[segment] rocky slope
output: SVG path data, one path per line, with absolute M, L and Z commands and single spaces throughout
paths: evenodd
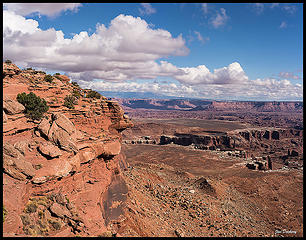
M 44 80 L 46 73 L 32 69 L 21 70 L 14 64 L 3 63 L 3 205 L 5 220 L 3 226 L 3 236 L 95 236 L 115 234 L 109 232 L 109 225 L 121 215 L 120 202 L 113 206 L 113 199 L 107 199 L 110 192 L 126 186 L 121 176 L 121 170 L 127 167 L 125 157 L 121 152 L 121 131 L 132 126 L 131 122 L 124 114 L 122 109 L 117 102 L 107 100 L 103 95 L 100 99 L 83 97 L 88 91 L 70 83 L 70 79 L 63 75 L 56 75 L 51 83 Z M 17 94 L 23 92 L 28 93 L 32 92 L 45 99 L 50 108 L 40 121 L 32 121 L 24 115 L 24 106 L 16 101 Z M 69 109 L 63 105 L 65 96 L 70 95 L 75 91 L 79 92 L 80 96 L 74 109 Z M 106 213 L 106 203 L 111 205 L 115 213 Z M 118 194 L 124 196 L 124 191 Z

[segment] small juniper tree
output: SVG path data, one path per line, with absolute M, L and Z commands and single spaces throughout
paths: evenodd
M 50 83 L 52 83 L 53 79 L 53 77 L 49 74 L 45 76 L 44 79 L 46 81 Z
M 76 103 L 76 98 L 74 96 L 70 95 L 68 97 L 67 95 L 64 99 L 64 106 L 65 106 L 70 109 L 74 109 L 75 108 L 74 106 Z
M 82 96 L 80 92 L 78 90 L 74 89 L 72 95 L 73 96 L 78 99 Z
M 72 84 L 74 87 L 78 87 L 79 89 L 79 86 L 77 82 L 72 82 Z
M 93 98 L 100 99 L 101 98 L 101 94 L 93 90 L 90 90 L 86 95 L 87 98 Z
M 44 113 L 48 111 L 49 107 L 44 99 L 43 99 L 38 96 L 37 96 L 32 92 L 31 92 L 28 94 L 27 95 L 24 91 L 23 93 L 17 95 L 17 101 L 23 105 L 24 105 L 25 109 L 25 113 L 26 117 L 30 118 L 33 120 L 40 120 L 43 116 Z

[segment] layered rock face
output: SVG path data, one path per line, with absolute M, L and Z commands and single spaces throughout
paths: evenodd
M 33 70 L 20 70 L 16 65 L 3 63 L 3 91 L 4 95 L 3 106 L 3 137 L 4 171 L 3 175 L 4 207 L 7 213 L 3 226 L 4 236 L 99 236 L 107 232 L 112 221 L 116 221 L 120 214 L 108 217 L 113 220 L 105 219 L 105 209 L 103 205 L 110 187 L 115 179 L 117 185 L 124 186 L 125 182 L 121 180 L 121 171 L 128 166 L 121 152 L 121 131 L 133 125 L 127 117 L 118 103 L 107 100 L 103 95 L 100 99 L 88 98 L 83 97 L 84 90 L 77 86 L 70 83 L 69 77 L 62 75 L 58 76 L 50 83 L 43 80 L 46 73 Z M 40 121 L 32 121 L 24 116 L 24 106 L 16 101 L 17 93 L 32 92 L 45 99 L 50 108 Z M 79 91 L 80 96 L 73 110 L 64 106 L 65 97 Z
M 147 99 L 120 99 L 120 101 L 123 105 L 125 107 L 133 109 L 138 109 L 143 108 L 147 109 L 170 110 L 178 110 L 201 111 L 205 110 L 210 111 L 244 111 L 271 112 L 294 112 L 303 110 L 303 102 L 257 102 L 247 101 L 243 102 L 223 101 L 194 100 L 185 100 L 171 99 L 167 100 Z
M 270 128 L 267 127 L 263 128 L 252 128 L 240 129 L 226 132 L 222 134 L 216 135 L 211 135 L 182 134 L 175 134 L 175 136 L 171 136 L 161 135 L 159 143 L 162 145 L 171 143 L 185 146 L 192 145 L 192 144 L 201 149 L 206 149 L 215 150 L 216 148 L 225 149 L 248 149 L 250 150 L 267 146 L 274 142 L 285 141 L 293 139 L 302 139 L 303 135 L 303 130 L 292 129 Z M 303 151 L 300 148 L 299 144 L 295 144 L 299 147 L 293 151 L 297 153 Z

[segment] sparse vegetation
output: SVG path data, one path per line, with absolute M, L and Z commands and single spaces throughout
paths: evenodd
M 93 90 L 90 90 L 86 95 L 87 98 L 93 98 L 100 99 L 101 98 L 101 94 Z
M 79 86 L 77 82 L 72 82 L 72 85 L 79 88 Z
M 30 201 L 29 202 L 26 206 L 24 212 L 27 213 L 32 213 L 36 212 L 37 208 L 38 207 L 36 202 Z
M 46 82 L 52 83 L 53 81 L 53 77 L 49 74 L 45 76 L 44 79 Z
M 59 76 L 62 74 L 59 73 L 55 73 L 53 76 L 58 79 L 61 80 L 63 79 Z
M 29 215 L 21 215 L 20 217 L 24 226 L 26 226 L 30 224 L 31 223 Z
M 54 103 L 58 103 L 59 101 L 57 97 L 55 97 L 51 99 L 51 101 L 54 105 Z
M 12 61 L 10 60 L 5 60 L 5 63 L 8 64 L 12 64 Z
M 27 95 L 24 91 L 23 93 L 17 95 L 17 101 L 23 105 L 24 105 L 25 109 L 25 113 L 26 117 L 30 118 L 33 120 L 40 120 L 43 116 L 44 113 L 48 111 L 49 107 L 44 99 L 43 99 L 38 96 L 37 96 L 32 92 L 31 92 L 28 94 Z
M 78 99 L 82 96 L 80 92 L 78 90 L 74 89 L 72 95 L 73 96 Z
M 36 169 L 37 170 L 43 167 L 42 164 L 38 164 L 33 166 L 35 170 Z
M 26 70 L 35 70 L 33 68 L 29 67 L 30 68 L 26 68 Z
M 58 230 L 62 227 L 61 226 L 60 222 L 52 219 L 48 219 L 49 224 L 56 230 Z
M 65 106 L 70 109 L 74 109 L 75 108 L 74 105 L 78 103 L 76 103 L 76 98 L 74 96 L 70 95 L 68 97 L 67 95 L 64 99 L 64 106 Z
M 107 232 L 103 232 L 100 236 L 99 234 L 98 237 L 104 237 L 102 238 L 107 237 L 113 237 L 113 235 L 111 231 L 105 231 Z

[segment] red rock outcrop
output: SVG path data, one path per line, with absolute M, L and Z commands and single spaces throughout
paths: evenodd
M 4 207 L 7 212 L 3 227 L 4 236 L 81 236 L 95 236 L 102 235 L 107 231 L 109 226 L 106 222 L 103 205 L 104 197 L 108 190 L 116 176 L 120 176 L 121 170 L 128 166 L 121 152 L 121 131 L 133 125 L 126 116 L 118 103 L 108 100 L 103 96 L 99 99 L 86 98 L 82 95 L 84 91 L 77 86 L 72 84 L 67 76 L 61 75 L 51 83 L 44 81 L 45 72 L 30 70 L 20 70 L 16 65 L 3 63 L 4 71 L 3 88 L 4 98 L 3 129 L 4 171 L 3 175 Z M 16 101 L 17 94 L 23 92 L 32 92 L 45 99 L 50 108 L 41 121 L 28 121 L 23 112 L 24 107 Z M 69 109 L 63 105 L 65 96 L 73 95 L 73 91 L 79 91 L 81 95 L 78 99 L 74 109 Z M 65 199 L 59 202 L 55 197 Z M 118 216 L 110 216 L 115 221 Z M 124 181 L 119 183 L 124 186 Z

